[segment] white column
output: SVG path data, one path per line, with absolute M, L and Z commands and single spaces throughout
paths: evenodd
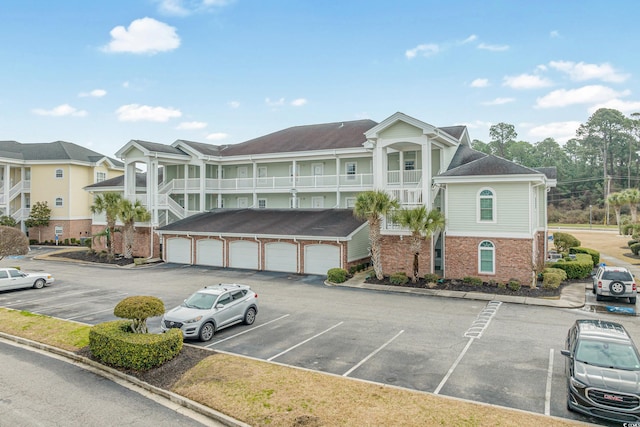
M 433 203 L 431 199 L 432 172 L 431 161 L 431 145 L 429 139 L 425 135 L 425 143 L 422 144 L 422 198 L 423 202 L 428 210 L 432 209 Z

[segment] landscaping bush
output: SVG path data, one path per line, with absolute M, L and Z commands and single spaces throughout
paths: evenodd
M 347 279 L 348 273 L 345 269 L 341 268 L 332 268 L 328 270 L 327 275 L 327 279 L 329 282 L 336 283 L 342 283 L 346 281 Z
M 543 283 L 542 287 L 546 289 L 557 289 L 564 280 L 566 280 L 567 276 L 566 272 L 562 269 L 556 268 L 547 268 L 542 272 L 543 278 Z
M 587 254 L 591 256 L 593 263 L 594 266 L 599 265 L 600 261 L 600 253 L 596 250 L 590 248 L 580 247 L 572 247 L 574 248 L 570 248 L 569 253 L 574 254 Z
M 638 240 L 632 239 L 634 240 L 630 240 L 627 242 L 627 246 L 630 247 L 634 244 L 639 242 Z
M 592 255 L 578 253 L 575 260 L 568 260 L 564 259 L 560 260 L 554 264 L 554 268 L 558 268 L 565 271 L 568 279 L 583 279 L 590 276 L 594 265 Z
M 640 243 L 635 243 L 630 246 L 630 248 L 633 254 L 637 256 L 640 252 Z
M 409 279 L 406 274 L 406 273 L 402 272 L 399 272 L 392 274 L 389 279 L 390 283 L 394 285 L 403 285 L 407 283 L 408 283 Z
M 125 320 L 119 320 L 99 324 L 92 327 L 89 332 L 89 347 L 93 356 L 105 364 L 115 367 L 131 369 L 138 371 L 142 371 L 157 367 L 172 359 L 180 353 L 183 345 L 183 338 L 181 330 L 176 328 L 170 330 L 163 334 L 137 334 L 131 332 L 131 321 Z
M 578 247 L 581 245 L 580 241 L 571 234 L 559 232 L 555 232 L 553 235 L 554 244 L 559 252 L 568 252 L 570 248 L 574 247 Z
M 114 315 L 118 317 L 132 320 L 131 327 L 133 333 L 146 334 L 148 331 L 146 323 L 146 318 L 164 315 L 164 304 L 160 299 L 152 296 L 132 296 L 124 299 L 118 303 L 114 309 Z
M 436 274 L 426 273 L 428 274 L 425 274 L 424 278 L 427 283 L 437 283 L 440 278 L 437 274 Z
M 510 279 L 508 283 L 507 282 L 507 287 L 512 291 L 516 292 L 520 290 L 521 286 L 520 282 L 516 279 Z
M 483 284 L 483 280 L 477 277 L 468 276 L 463 278 L 463 283 L 475 286 L 480 286 Z

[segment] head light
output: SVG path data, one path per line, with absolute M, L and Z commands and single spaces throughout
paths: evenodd
M 202 318 L 202 316 L 198 316 L 196 317 L 185 321 L 182 323 L 195 323 L 201 320 Z

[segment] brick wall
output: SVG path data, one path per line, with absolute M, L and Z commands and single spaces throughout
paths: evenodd
M 410 249 L 410 244 L 411 240 L 409 236 L 401 236 L 383 235 L 381 241 L 381 257 L 383 274 L 386 276 L 399 272 L 405 272 L 407 276 L 412 277 L 414 255 Z M 419 276 L 423 276 L 428 273 L 432 273 L 431 268 L 431 250 L 430 250 L 432 239 L 423 240 L 422 247 L 419 257 Z
M 532 239 L 479 238 L 446 236 L 444 253 L 445 257 L 445 277 L 450 278 L 462 278 L 466 276 L 479 277 L 486 281 L 493 280 L 500 282 L 506 282 L 513 278 L 519 280 L 522 285 L 527 286 L 533 283 L 534 277 L 532 258 L 532 252 L 534 243 Z M 481 274 L 478 271 L 478 245 L 485 240 L 489 240 L 494 244 L 496 264 L 494 275 Z
M 136 257 L 142 257 L 146 258 L 151 257 L 161 258 L 160 247 L 160 240 L 158 234 L 154 232 L 153 253 L 151 253 L 149 236 L 150 232 L 150 227 L 142 227 L 136 226 L 134 235 L 133 256 Z M 122 233 L 116 232 L 114 236 L 112 236 L 112 242 L 115 254 L 119 254 L 123 253 L 123 238 Z M 92 240 L 92 248 L 97 251 L 106 250 L 106 237 L 101 237 L 97 239 Z M 104 231 L 106 227 L 102 225 L 98 226 L 94 225 L 91 228 L 92 237 Z
M 38 227 L 33 227 L 29 229 L 29 240 L 39 240 L 39 242 L 50 241 L 55 241 L 55 226 L 62 226 L 63 233 L 59 237 L 59 242 L 63 242 L 64 240 L 73 238 L 78 239 L 91 237 L 91 219 L 80 219 L 78 220 L 50 220 L 48 226 Z

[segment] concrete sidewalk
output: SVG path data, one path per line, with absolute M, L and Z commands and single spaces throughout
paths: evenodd
M 402 293 L 408 293 L 441 297 L 469 299 L 487 301 L 499 301 L 509 303 L 566 308 L 580 308 L 584 306 L 586 302 L 585 292 L 587 287 L 592 283 L 586 281 L 573 283 L 563 288 L 559 297 L 553 298 L 538 298 L 517 296 L 476 292 L 464 292 L 445 290 L 430 289 L 388 285 L 370 284 L 364 282 L 369 271 L 356 273 L 350 280 L 343 283 L 337 284 L 325 282 L 328 286 L 336 286 L 376 290 L 380 291 Z

